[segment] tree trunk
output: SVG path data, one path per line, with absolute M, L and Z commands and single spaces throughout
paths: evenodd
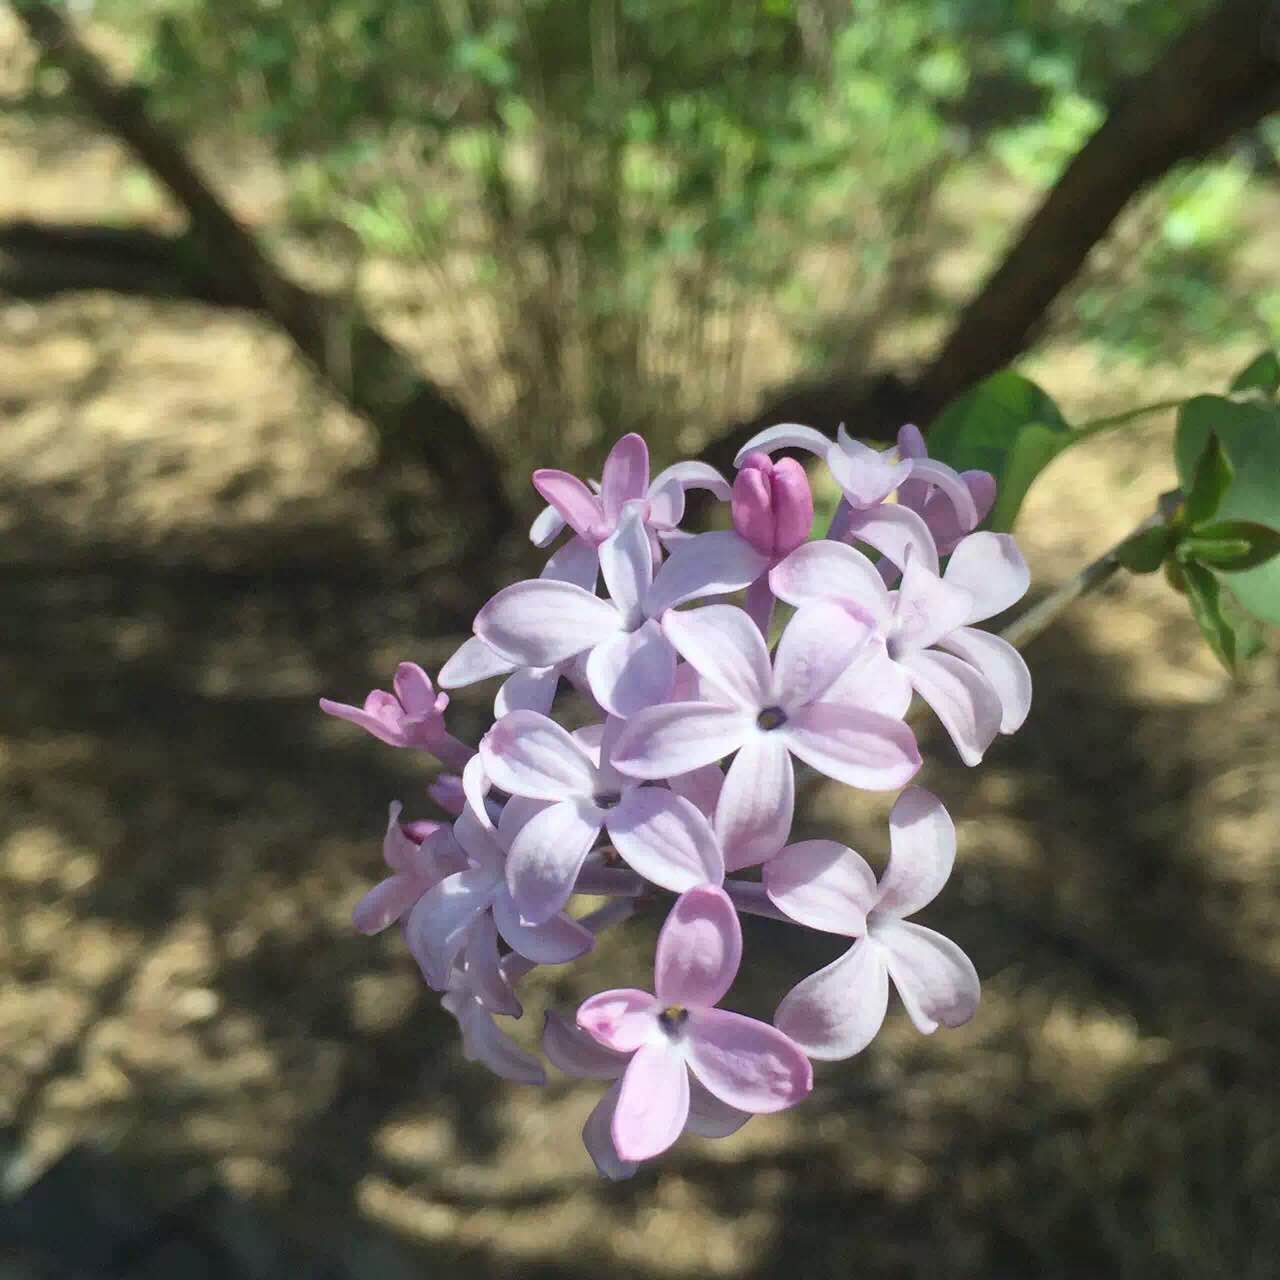
M 441 505 L 458 513 L 460 530 L 475 544 L 490 542 L 513 528 L 514 514 L 502 484 L 502 466 L 497 454 L 450 397 L 424 379 L 410 357 L 387 338 L 356 305 L 316 294 L 286 277 L 194 166 L 180 142 L 147 114 L 142 93 L 116 83 L 96 55 L 86 47 L 58 9 L 44 0 L 11 0 L 18 15 L 46 56 L 67 74 L 71 87 L 102 128 L 117 136 L 167 189 L 189 217 L 189 239 L 208 268 L 187 277 L 220 300 L 232 300 L 267 315 L 290 336 L 298 350 L 347 404 L 369 422 L 377 437 L 379 458 L 394 478 L 400 469 L 425 468 L 435 481 Z

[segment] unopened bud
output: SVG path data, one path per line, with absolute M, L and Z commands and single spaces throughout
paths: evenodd
M 808 539 L 814 516 L 813 498 L 804 468 L 795 460 L 786 458 L 774 462 L 764 453 L 752 453 L 745 458 L 733 485 L 731 504 L 732 519 L 735 530 L 758 551 L 777 562 Z

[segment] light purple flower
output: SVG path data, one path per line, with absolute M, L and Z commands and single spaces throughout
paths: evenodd
M 465 806 L 466 800 L 462 777 L 458 775 L 441 773 L 427 787 L 428 795 L 444 812 L 454 817 L 460 816 Z
M 374 689 L 366 698 L 361 708 L 321 698 L 319 705 L 325 713 L 355 724 L 383 742 L 394 747 L 424 749 L 452 767 L 461 768 L 473 753 L 471 749 L 448 733 L 444 726 L 444 712 L 449 702 L 448 694 L 435 692 L 430 678 L 420 666 L 406 662 L 398 666 L 394 681 L 394 692 Z
M 950 491 L 945 491 L 920 471 L 918 460 L 928 460 L 928 453 L 924 437 L 916 426 L 908 424 L 900 428 L 897 439 L 899 457 L 913 461 L 913 473 L 898 488 L 897 499 L 899 504 L 916 512 L 926 524 L 940 556 L 950 555 L 961 539 L 974 530 L 992 508 L 996 495 L 996 481 L 990 473 L 980 470 L 969 470 L 959 473 L 959 477 L 969 491 L 972 500 L 974 519 L 970 523 L 967 506 L 963 511 L 954 501 Z
M 610 1129 L 616 1154 L 622 1161 L 640 1161 L 657 1155 L 672 1145 L 686 1126 L 690 1109 L 690 1071 L 720 1103 L 751 1114 L 780 1111 L 800 1101 L 812 1088 L 812 1067 L 802 1051 L 774 1026 L 716 1008 L 737 975 L 743 951 L 737 913 L 724 891 L 708 885 L 690 890 L 677 900 L 659 936 L 655 965 L 655 995 L 635 989 L 610 990 L 588 999 L 578 1010 L 577 1023 L 604 1047 L 631 1056 L 621 1081 Z
M 919 556 L 932 542 L 927 521 L 909 504 L 885 502 L 896 489 L 912 480 L 953 507 L 957 523 L 966 530 L 974 528 L 980 518 L 969 485 L 951 468 L 922 454 L 903 457 L 901 448 L 878 451 L 853 439 L 841 425 L 835 443 L 813 428 L 792 424 L 770 428 L 758 434 L 738 452 L 739 466 L 752 450 L 772 451 L 789 447 L 813 452 L 824 459 L 843 495 L 827 537 L 841 542 L 852 538 L 873 546 L 901 569 L 910 550 Z
M 582 1131 L 584 1145 L 600 1173 L 611 1180 L 621 1180 L 633 1176 L 639 1166 L 638 1162 L 622 1160 L 613 1143 L 612 1126 L 621 1085 L 619 1081 L 629 1061 L 629 1055 L 607 1048 L 581 1029 L 553 1011 L 548 1011 L 544 1021 L 543 1049 L 552 1064 L 572 1077 L 613 1081 L 589 1116 Z M 689 1112 L 684 1131 L 706 1138 L 724 1138 L 739 1130 L 750 1118 L 750 1114 L 722 1103 L 694 1078 L 690 1082 Z
M 462 1035 L 464 1058 L 482 1063 L 497 1075 L 512 1082 L 542 1085 L 547 1081 L 541 1061 L 521 1047 L 498 1026 L 494 1017 L 495 1012 L 520 1017 L 522 1011 L 511 990 L 501 966 L 496 961 L 496 945 L 491 918 L 486 915 L 475 922 L 464 956 L 451 967 L 442 1005 L 457 1021 Z
M 519 582 L 497 593 L 479 612 L 475 621 L 475 633 L 495 653 L 511 663 L 538 668 L 550 667 L 581 655 L 586 678 L 595 699 L 611 715 L 622 717 L 667 698 L 675 678 L 676 655 L 657 620 L 671 607 L 703 593 L 726 589 L 715 576 L 720 566 L 714 555 L 692 550 L 694 543 L 683 544 L 655 574 L 654 561 L 639 504 L 630 503 L 615 530 L 599 547 L 601 567 L 610 598 L 605 600 L 573 584 L 542 579 Z
M 494 700 L 494 714 L 500 716 L 517 709 L 533 710 L 546 714 L 552 707 L 561 678 L 580 686 L 584 681 L 579 662 L 569 660 L 545 666 L 525 665 L 500 655 L 477 635 L 472 635 L 445 663 L 438 676 L 443 688 L 460 688 L 499 676 L 506 677 Z M 569 541 L 550 558 L 542 570 L 539 581 L 570 583 L 589 594 L 594 594 L 597 576 L 597 554 L 594 548 L 576 538 Z
M 536 518 L 529 535 L 536 546 L 547 546 L 567 524 L 586 547 L 596 548 L 616 530 L 622 510 L 629 502 L 641 502 L 643 524 L 651 538 L 655 560 L 661 557 L 661 542 L 679 536 L 678 526 L 683 516 L 687 488 L 706 488 L 722 500 L 729 498 L 729 487 L 722 476 L 707 464 L 690 461 L 669 466 L 650 485 L 648 448 L 642 437 L 632 432 L 618 439 L 605 461 L 600 486 L 590 486 L 570 474 L 553 468 L 534 471 L 532 484 L 550 505 Z
M 536 925 L 525 923 L 508 890 L 505 863 L 510 843 L 530 809 L 508 801 L 496 828 L 469 805 L 453 826 L 453 837 L 469 859 L 469 866 L 437 883 L 414 907 L 407 922 L 407 941 L 429 984 L 442 990 L 478 916 L 491 911 L 498 934 L 519 954 L 539 964 L 561 964 L 585 954 L 594 944 L 593 935 L 565 914 L 553 912 Z
M 812 1058 L 846 1059 L 864 1049 L 878 1032 L 886 1012 L 890 977 L 913 1023 L 923 1033 L 966 1023 L 976 1011 L 981 988 L 977 974 L 966 954 L 946 937 L 905 919 L 932 901 L 949 878 L 955 855 L 954 826 L 939 800 L 920 788 L 908 788 L 897 801 L 890 815 L 891 858 L 878 886 L 873 871 L 856 852 L 829 840 L 806 841 L 784 849 L 764 869 L 767 896 L 790 918 L 811 928 L 859 939 L 843 956 L 798 984 L 780 1003 L 774 1022 Z
M 512 795 L 543 803 L 512 838 L 506 872 L 511 894 L 523 918 L 538 924 L 560 910 L 569 899 L 582 866 L 602 829 L 606 829 L 616 849 L 637 874 L 676 893 L 703 883 L 720 883 L 724 866 L 713 836 L 689 828 L 689 814 L 702 818 L 688 801 L 665 789 L 639 785 L 635 779 L 619 775 L 612 763 L 613 740 L 620 725 L 611 721 L 606 726 L 598 758 L 594 758 L 581 739 L 548 718 L 520 710 L 499 720 L 480 743 L 480 756 L 491 783 Z
M 363 897 L 353 911 L 352 922 L 357 931 L 372 935 L 380 932 L 405 916 L 425 893 L 447 875 L 459 869 L 457 857 L 453 855 L 449 841 L 431 838 L 444 829 L 438 822 L 420 821 L 402 824 L 398 821 L 403 808 L 398 801 L 389 805 L 388 823 L 383 844 L 384 861 L 393 874 L 380 882 Z
M 901 721 L 851 704 L 830 702 L 826 696 L 872 634 L 872 627 L 836 605 L 822 604 L 797 611 L 783 633 L 772 665 L 762 636 L 745 611 L 720 604 L 667 615 L 663 623 L 669 637 L 718 701 L 671 703 L 643 710 L 626 723 L 612 755 L 618 772 L 642 779 L 669 778 L 696 770 L 737 752 L 726 776 L 718 805 L 732 826 L 755 827 L 780 846 L 790 828 L 794 800 L 793 754 L 830 778 L 869 790 L 894 789 L 905 784 L 919 768 L 920 758 L 912 731 Z
M 769 575 L 776 596 L 801 608 L 819 601 L 836 601 L 864 611 L 872 617 L 890 660 L 904 671 L 915 689 L 937 714 L 966 764 L 976 765 L 998 732 L 1011 733 L 1021 725 L 1029 709 L 1032 682 L 1024 660 L 1004 639 L 969 626 L 1006 609 L 1024 594 L 1030 579 L 1026 566 L 1010 536 L 984 532 L 965 537 L 954 551 L 944 575 L 909 555 L 899 588 L 890 592 L 873 563 L 854 548 L 828 541 L 810 543 L 799 548 Z

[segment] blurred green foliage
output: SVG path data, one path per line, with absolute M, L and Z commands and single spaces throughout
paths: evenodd
M 1202 0 L 734 0 L 713 5 L 647 0 L 102 0 L 95 12 L 127 33 L 142 51 L 138 72 L 156 111 L 192 134 L 234 150 L 250 139 L 286 172 L 290 223 L 340 256 L 392 258 L 421 269 L 456 345 L 456 384 L 533 454 L 553 439 L 566 466 L 603 431 L 668 431 L 717 422 L 742 407 L 744 387 L 823 361 L 857 373 L 885 322 L 927 303 L 930 266 L 950 235 L 938 191 L 960 164 L 992 164 L 1037 187 L 1050 183 L 1100 119 L 1119 79 L 1144 67 L 1205 6 Z M 1173 316 L 1191 332 L 1263 322 L 1222 302 L 1220 265 L 1233 240 L 1236 197 L 1249 169 L 1237 160 L 1181 175 L 1156 198 L 1162 220 L 1123 296 L 1097 280 L 1076 299 L 1081 321 L 1100 340 L 1142 352 L 1159 348 Z M 777 369 L 743 369 L 745 351 L 776 350 Z

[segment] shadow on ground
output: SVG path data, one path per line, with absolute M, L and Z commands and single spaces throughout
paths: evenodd
M 744 1139 L 683 1149 L 662 1169 L 617 1188 L 595 1181 L 575 1141 L 587 1094 L 559 1083 L 544 1096 L 506 1086 L 461 1061 L 452 1024 L 417 981 L 396 938 L 367 942 L 346 924 L 353 898 L 375 876 L 380 815 L 392 795 L 427 813 L 416 763 L 323 719 L 314 707 L 321 692 L 353 697 L 385 679 L 397 657 L 446 654 L 469 613 L 462 583 L 442 610 L 430 579 L 409 590 L 378 552 L 329 528 L 266 542 L 261 530 L 213 570 L 196 547 L 108 545 L 57 520 L 58 494 L 10 482 L 3 567 L 0 836 L 3 861 L 3 1116 L 23 1167 L 53 1165 L 39 1215 L 20 1197 L 4 1212 L 28 1248 L 89 1275 L 150 1275 L 158 1249 L 195 1248 L 217 1275 L 278 1273 L 280 1253 L 219 1255 L 223 1216 L 282 1233 L 296 1274 L 582 1278 L 733 1274 L 754 1277 L 928 1274 L 932 1276 L 1271 1276 L 1280 1251 L 1279 1144 L 1275 818 L 1265 783 L 1276 762 L 1277 690 L 1261 688 L 1229 705 L 1144 705 L 1126 692 L 1120 667 L 1093 652 L 1094 633 L 1072 622 L 1041 642 L 1033 656 L 1039 701 L 1029 727 L 993 752 L 982 776 L 964 771 L 935 738 L 929 778 L 962 823 L 962 866 L 928 920 L 966 945 L 988 984 L 983 1010 L 968 1030 L 923 1041 L 896 1014 L 881 1040 L 856 1062 L 822 1071 L 814 1103 Z M 747 933 L 752 978 L 741 1003 L 763 1009 L 836 948 L 759 921 Z M 93 1249 L 81 1200 L 117 1176 L 147 1209 Z M 604 949 L 594 985 L 644 950 Z M 1248 846 L 1271 833 L 1270 857 L 1250 860 Z M 479 710 L 462 704 L 459 728 L 477 730 Z M 1233 813 L 1255 834 L 1232 836 Z

